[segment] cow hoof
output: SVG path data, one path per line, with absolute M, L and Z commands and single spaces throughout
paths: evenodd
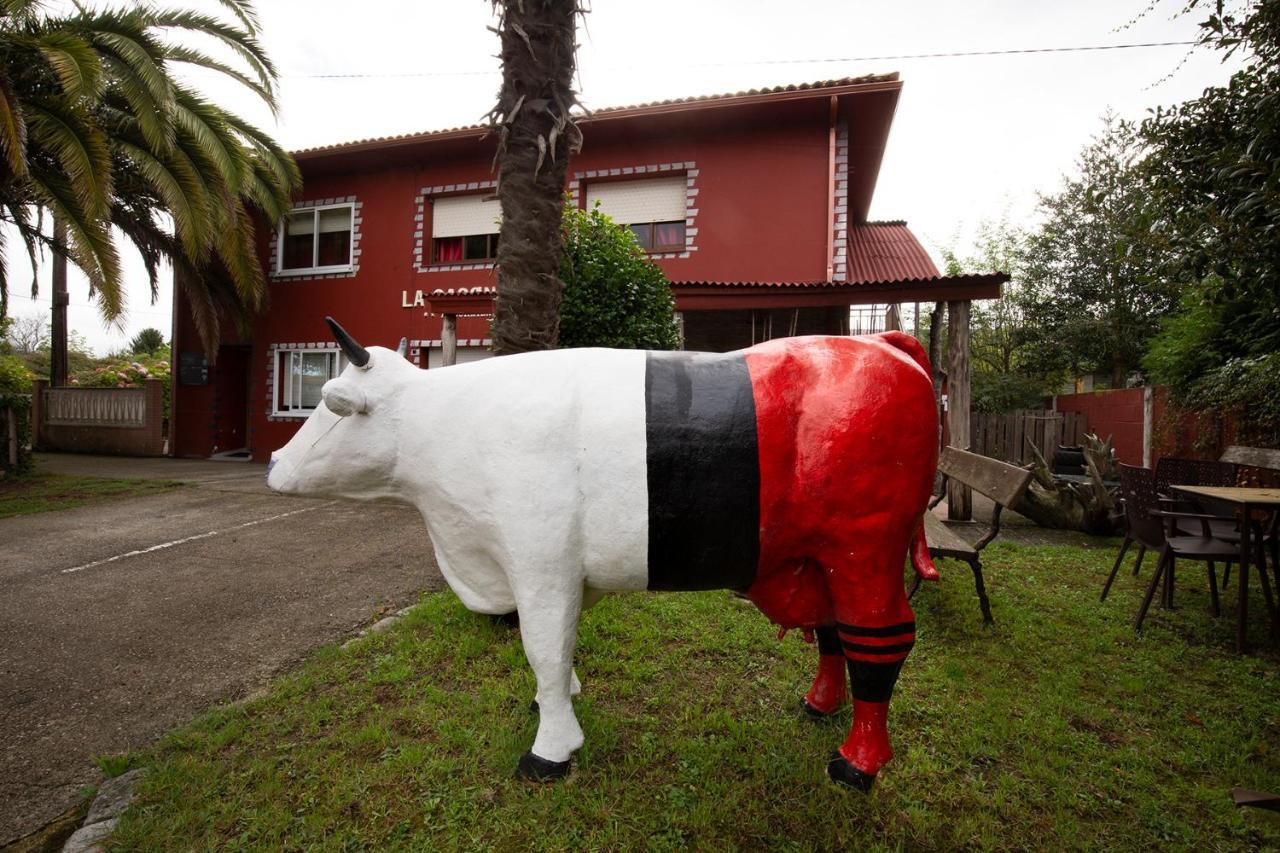
M 541 782 L 550 782 L 563 778 L 568 775 L 571 764 L 569 760 L 558 762 L 548 760 L 540 757 L 529 751 L 521 757 L 516 772 L 516 778 L 524 781 Z
M 828 776 L 835 782 L 855 789 L 863 793 L 869 793 L 874 785 L 875 775 L 866 773 L 857 769 L 837 751 L 827 765 Z
M 817 721 L 828 719 L 836 713 L 836 711 L 825 712 L 811 705 L 806 697 L 801 697 L 800 702 L 803 712 L 809 719 Z

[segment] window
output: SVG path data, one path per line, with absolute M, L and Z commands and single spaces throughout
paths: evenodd
M 278 270 L 284 272 L 348 270 L 352 265 L 352 241 L 354 205 L 347 204 L 296 209 L 286 216 L 282 224 L 279 239 Z
M 677 177 L 596 183 L 587 186 L 587 207 L 592 207 L 598 202 L 601 210 L 616 222 L 630 226 L 642 250 L 653 253 L 679 252 L 685 250 L 686 178 L 682 175 Z
M 277 351 L 275 397 L 275 415 L 309 415 L 321 402 L 321 390 L 325 382 L 337 376 L 348 364 L 346 356 L 337 349 L 296 349 Z
M 501 215 L 499 201 L 481 195 L 443 197 L 435 199 L 432 206 L 432 245 L 431 262 L 435 264 L 490 261 L 496 258 Z

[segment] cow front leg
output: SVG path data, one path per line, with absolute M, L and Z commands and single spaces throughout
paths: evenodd
M 520 600 L 520 625 L 522 642 L 537 683 L 538 730 L 531 750 L 522 757 L 517 769 L 516 777 L 532 781 L 551 781 L 569 774 L 571 755 L 583 744 L 583 734 L 572 707 L 571 692 L 575 681 L 572 664 L 582 600 L 581 590 L 579 586 L 575 589 L 543 589 Z
M 839 630 L 850 678 L 853 701 L 853 717 L 850 734 L 827 766 L 831 779 L 866 792 L 870 790 L 879 771 L 893 756 L 887 725 L 889 702 L 903 663 L 914 643 L 915 634 L 914 615 L 907 604 L 904 596 L 899 607 L 892 609 L 890 619 L 864 619 L 852 624 L 840 623 Z
M 818 670 L 812 686 L 801 700 L 803 711 L 812 719 L 824 719 L 837 711 L 844 705 L 847 695 L 845 675 L 846 663 L 837 629 L 833 626 L 824 626 L 816 629 L 819 658 Z

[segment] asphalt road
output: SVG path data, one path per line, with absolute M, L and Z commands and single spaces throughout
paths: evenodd
M 264 467 L 250 464 L 107 459 L 61 456 L 41 459 L 47 470 L 182 479 L 190 484 L 173 492 L 0 521 L 0 846 L 37 829 L 77 803 L 79 788 L 102 779 L 92 757 L 140 748 L 214 704 L 250 693 L 321 645 L 344 637 L 442 584 L 420 516 L 409 507 L 280 497 L 264 489 Z

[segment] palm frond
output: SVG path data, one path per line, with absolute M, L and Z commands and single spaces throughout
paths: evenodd
M 244 61 L 253 70 L 263 88 L 273 92 L 278 73 L 266 52 L 251 31 L 228 24 L 211 16 L 186 10 L 152 9 L 147 12 L 150 23 L 157 27 L 181 30 L 209 36 L 221 42 Z
M 62 166 L 87 216 L 105 216 L 111 189 L 111 171 L 110 152 L 106 137 L 98 125 L 65 97 L 28 100 L 26 110 L 31 141 L 50 152 Z
M 11 201 L 4 203 L 4 209 L 10 214 L 7 218 L 22 239 L 27 252 L 32 271 L 31 294 L 34 298 L 38 293 L 39 246 L 41 235 L 41 220 L 30 206 Z M 0 310 L 0 317 L 5 316 L 4 312 Z
M 101 94 L 104 83 L 103 68 L 97 53 L 87 40 L 72 32 L 56 30 L 40 34 L 33 43 L 56 73 L 64 91 L 68 96 L 95 99 Z
M 7 74 L 0 70 L 0 147 L 11 172 L 16 176 L 24 176 L 27 172 L 26 150 L 27 140 L 27 125 L 23 115 L 20 100 Z
M 197 49 L 182 45 L 173 44 L 166 46 L 167 58 L 170 63 L 183 63 L 219 72 L 238 82 L 260 97 L 268 105 L 274 117 L 279 114 L 279 105 L 274 92 L 243 72 Z
M 285 150 L 268 134 L 231 112 L 223 112 L 223 119 L 231 127 L 253 148 L 275 177 L 274 183 L 283 193 L 285 200 L 301 187 L 301 173 L 291 155 Z
M 218 0 L 222 5 L 230 10 L 241 23 L 245 30 L 251 34 L 255 35 L 259 32 L 260 24 L 257 12 L 251 0 Z
M 67 228 L 67 254 L 86 276 L 99 302 L 103 316 L 110 322 L 116 322 L 123 314 L 123 297 L 119 256 L 110 234 L 107 221 L 99 217 L 87 215 L 81 206 L 78 195 L 68 179 L 58 171 L 32 167 L 29 178 L 30 184 L 36 196 Z
M 256 310 L 264 301 L 265 281 L 262 268 L 257 257 L 255 234 L 252 217 L 239 198 L 231 198 L 229 206 L 232 216 L 226 227 L 221 230 L 215 243 L 218 258 L 225 266 L 235 286 L 240 303 L 250 310 Z
M 171 153 L 163 160 L 141 145 L 118 138 L 114 144 L 118 153 L 129 160 L 142 178 L 152 187 L 173 219 L 174 227 L 182 248 L 193 259 L 198 259 L 207 253 L 209 215 L 207 191 L 202 181 L 183 156 Z
M 211 162 L 215 164 L 223 181 L 234 191 L 238 191 L 243 174 L 248 170 L 248 159 L 239 141 L 226 122 L 222 111 L 184 87 L 176 87 L 175 120 L 180 129 L 189 134 Z

